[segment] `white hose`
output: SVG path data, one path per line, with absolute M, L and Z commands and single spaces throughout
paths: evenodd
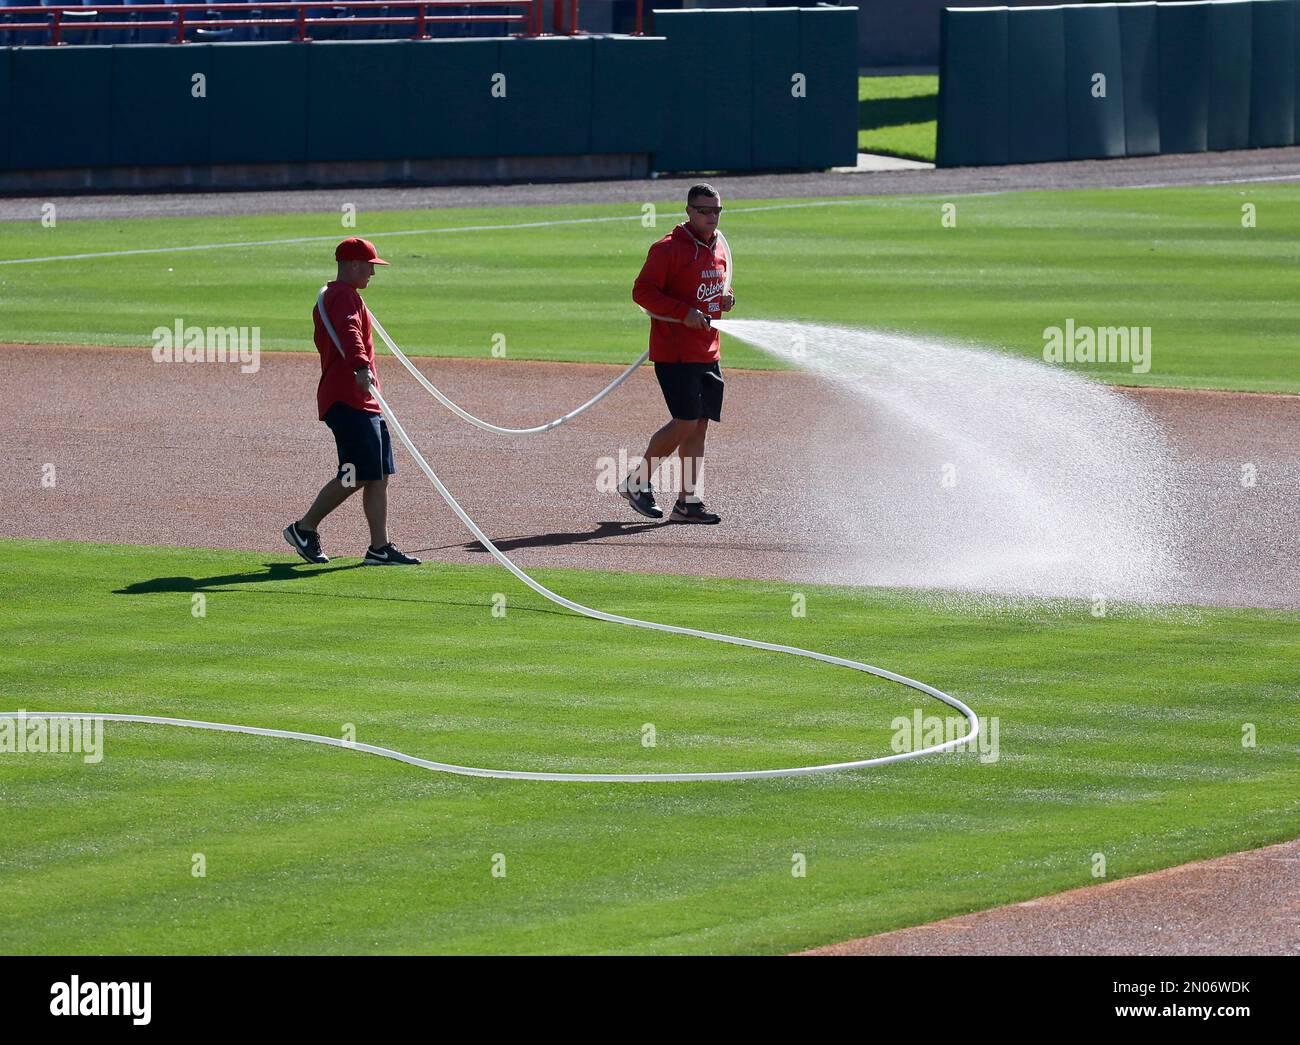
M 598 620 L 810 659 L 867 673 L 919 691 L 959 711 L 966 719 L 970 730 L 965 735 L 917 750 L 835 763 L 777 769 L 722 772 L 641 773 L 575 773 L 507 770 L 466 766 L 423 759 L 388 748 L 296 731 L 150 715 L 37 712 L 2 712 L 2 718 L 59 718 L 151 724 L 288 739 L 365 752 L 436 772 L 500 779 L 562 782 L 623 783 L 728 781 L 803 776 L 905 761 L 973 744 L 980 733 L 978 718 L 967 704 L 925 683 L 862 662 L 799 648 L 627 617 L 590 608 L 551 591 L 519 568 L 495 545 L 463 509 L 419 451 L 377 388 L 370 388 L 386 420 L 414 460 L 470 533 L 518 580 L 548 600 L 581 615 Z M 612 385 L 582 407 L 548 424 L 531 429 L 503 429 L 478 420 L 456 406 L 421 377 L 371 314 L 372 323 L 385 342 L 438 400 L 464 418 L 484 429 L 513 435 L 546 431 L 590 407 L 623 381 L 640 360 Z M 323 307 L 319 310 L 328 333 L 342 355 L 343 347 Z
M 728 781 L 803 776 L 885 764 L 918 758 L 974 743 L 981 728 L 973 711 L 964 702 L 922 682 L 854 660 L 794 647 L 637 619 L 592 609 L 551 591 L 523 571 L 499 549 L 462 508 L 419 451 L 379 391 L 370 388 L 386 420 L 414 460 L 467 529 L 518 580 L 548 600 L 591 619 L 798 656 L 867 673 L 915 689 L 959 711 L 966 718 L 970 731 L 963 736 L 917 750 L 843 762 L 787 768 L 722 772 L 637 773 L 575 773 L 507 770 L 466 766 L 423 759 L 388 748 L 314 734 L 242 725 L 147 715 L 38 712 L 3 712 L 0 717 L 95 719 L 249 734 L 347 748 L 399 761 L 428 770 L 466 776 L 535 781 L 609 783 L 650 783 Z
M 544 424 L 528 428 L 508 428 L 495 425 L 471 414 L 452 401 L 426 378 L 395 343 L 371 311 L 370 316 L 372 325 L 391 352 L 415 378 L 427 392 L 459 417 L 483 430 L 498 434 L 514 436 L 540 434 L 551 430 L 576 417 L 597 404 L 630 377 L 648 358 L 648 349 L 612 382 L 596 395 L 577 408 L 562 416 Z M 317 302 L 323 300 L 323 288 Z
M 554 429 L 580 415 L 596 405 L 627 380 L 648 359 L 648 349 L 631 364 L 611 383 L 580 406 L 562 416 L 540 425 L 527 428 L 511 428 L 495 425 L 470 413 L 451 400 L 427 379 L 396 344 L 372 312 L 367 309 L 373 328 L 390 351 L 425 390 L 439 402 L 462 419 L 483 430 L 502 435 L 518 436 L 540 434 Z M 717 230 L 716 235 L 726 258 L 726 293 L 733 291 L 734 264 L 729 244 L 721 231 Z M 327 288 L 321 287 L 317 301 L 318 309 L 325 318 L 325 327 L 337 345 L 339 341 L 324 312 L 324 296 Z M 642 309 L 645 314 L 651 318 L 667 322 L 682 323 L 679 319 L 654 314 Z
M 961 737 L 914 751 L 836 763 L 780 769 L 721 772 L 652 773 L 563 773 L 495 770 L 427 763 L 426 768 L 470 775 L 529 780 L 607 782 L 687 782 L 756 779 L 799 776 L 899 762 L 973 743 L 979 734 L 979 723 L 973 711 L 962 701 L 924 683 L 861 662 L 804 649 L 632 618 L 593 609 L 551 591 L 527 574 L 502 553 L 459 504 L 416 447 L 379 391 L 371 389 L 387 422 L 432 484 L 472 535 L 518 580 L 545 598 L 583 616 L 604 621 L 768 651 L 789 654 L 861 671 L 911 688 L 935 698 L 964 714 L 970 727 L 969 732 Z

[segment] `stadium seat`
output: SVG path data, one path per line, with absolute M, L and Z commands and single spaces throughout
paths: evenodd
M 93 7 L 84 7 L 76 10 L 65 8 L 62 15 L 60 36 L 61 42 L 70 45 L 95 43 L 97 34 L 92 30 L 87 30 L 79 27 L 98 20 L 98 10 Z M 63 6 L 62 4 L 46 3 L 46 6 Z
M 466 22 L 451 22 L 442 24 L 437 35 L 450 38 L 462 38 L 472 36 L 479 28 L 479 24 Z M 488 13 L 485 9 L 468 7 L 435 8 L 438 14 L 461 16 L 461 17 L 473 14 L 482 15 Z
M 290 20 L 283 25 L 254 27 L 250 30 L 252 34 L 251 39 L 262 41 L 289 41 L 297 38 L 297 29 L 292 23 L 296 16 L 294 9 L 282 8 L 263 8 L 257 0 L 246 0 L 250 8 L 247 18 L 269 18 Z
M 416 11 L 416 7 L 385 7 L 374 12 L 382 17 L 404 17 L 412 20 L 406 24 L 394 24 L 376 27 L 375 38 L 394 39 L 409 39 L 414 36 Z
M 255 39 L 255 27 L 232 27 L 196 29 L 187 33 L 187 38 L 199 42 L 238 41 L 249 41 Z M 235 11 L 217 9 L 187 12 L 187 19 L 191 18 L 212 21 L 232 22 L 253 17 L 256 12 L 243 10 Z M 213 2 L 225 5 L 242 2 L 242 0 L 213 0 Z
M 342 26 L 325 26 L 317 25 L 307 27 L 307 34 L 314 40 L 342 40 L 346 27 Z M 343 12 L 343 8 L 307 8 L 307 18 L 338 18 Z M 299 32 L 291 29 L 290 34 L 280 39 L 295 39 Z M 292 12 L 277 12 L 275 17 L 280 18 L 284 14 L 292 14 Z
M 199 27 L 187 31 L 187 39 L 196 42 L 209 43 L 230 41 L 234 39 L 235 28 Z M 218 17 L 215 12 L 213 18 Z M 208 20 L 206 14 L 204 20 Z
M 186 39 L 191 41 L 208 43 L 228 41 L 234 39 L 235 30 L 231 28 L 204 27 L 187 28 Z M 186 14 L 187 20 L 206 21 L 220 21 L 230 18 L 229 14 L 217 9 L 207 9 L 201 10 L 187 9 Z
M 50 42 L 50 31 L 46 30 L 34 30 L 16 31 L 10 34 L 11 38 L 10 43 L 15 46 L 30 46 L 46 44 Z M 52 21 L 52 15 L 45 15 L 31 12 L 18 15 L 13 15 L 11 20 L 17 22 L 43 22 L 48 23 Z M 15 7 L 30 6 L 51 6 L 43 0 L 13 0 L 5 6 Z
M 106 22 L 120 22 L 126 17 L 123 8 L 123 0 L 83 0 L 84 6 L 98 10 L 98 16 L 97 21 Z M 129 31 L 125 30 L 94 31 L 89 42 L 106 45 L 128 43 Z
M 18 20 L 18 16 L 10 14 L 7 9 L 19 5 L 11 0 L 0 0 L 0 46 L 8 46 L 11 42 L 10 37 L 15 35 L 5 28 L 7 24 Z
M 260 39 L 259 32 L 260 27 L 237 27 L 230 30 L 232 40 L 242 42 Z M 238 11 L 228 11 L 223 15 L 223 19 L 234 21 L 255 17 L 256 13 L 252 10 L 242 10 Z M 240 2 L 240 0 L 219 0 L 223 3 Z
M 490 22 L 468 22 L 456 24 L 450 26 L 454 31 L 453 35 L 460 37 L 483 38 L 496 37 L 519 31 L 519 27 L 512 23 Z M 520 13 L 520 8 L 494 7 L 472 7 L 448 9 L 447 13 L 478 16 L 512 14 Z
M 140 27 L 129 31 L 131 43 L 158 43 L 170 41 L 175 38 L 175 30 L 171 26 L 176 21 L 176 14 L 172 12 L 137 12 L 125 10 L 129 20 L 141 23 Z M 146 4 L 151 0 L 124 0 L 124 8 L 127 9 Z M 145 28 L 146 24 L 155 24 L 168 22 L 168 26 L 159 26 L 155 28 Z
M 80 0 L 81 9 L 72 12 L 79 0 L 0 0 L 0 46 L 49 44 L 50 30 L 17 33 L 4 30 L 5 23 L 20 20 L 52 22 L 53 16 L 17 16 L 6 12 L 11 7 L 36 5 L 66 9 L 61 21 L 61 39 L 68 44 L 164 43 L 174 41 L 177 12 L 138 12 L 131 9 L 143 5 L 155 5 L 169 0 Z M 186 39 L 196 42 L 242 41 L 285 41 L 297 38 L 293 9 L 264 9 L 260 4 L 266 0 L 212 0 L 220 4 L 245 3 L 247 11 L 187 10 L 187 20 L 226 21 L 262 18 L 286 19 L 286 25 L 273 27 L 187 27 Z M 308 18 L 330 20 L 334 24 L 309 26 L 308 35 L 317 40 L 343 40 L 409 39 L 414 35 L 417 6 L 396 6 L 371 9 L 363 13 L 368 16 L 407 18 L 409 22 L 378 26 L 350 24 L 364 12 L 337 5 L 307 8 Z M 499 22 L 462 22 L 427 23 L 426 34 L 439 38 L 496 37 L 507 31 Z M 517 12 L 512 8 L 428 7 L 428 15 L 461 16 Z M 126 21 L 137 23 L 137 28 L 99 32 L 79 29 L 77 24 L 98 21 Z
M 334 6 L 327 9 L 322 9 L 321 17 L 331 18 L 339 22 L 339 26 L 317 26 L 311 32 L 312 36 L 319 39 L 345 39 L 349 40 L 370 39 L 375 26 L 358 26 L 347 24 L 362 13 L 342 6 Z

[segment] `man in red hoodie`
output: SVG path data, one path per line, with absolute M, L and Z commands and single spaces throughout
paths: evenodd
M 369 312 L 359 294 L 375 273 L 375 265 L 386 265 L 371 242 L 351 236 L 336 247 L 337 278 L 327 285 L 313 312 L 314 341 L 320 355 L 322 373 L 317 390 L 318 417 L 331 428 L 337 445 L 339 473 L 323 487 L 306 514 L 283 530 L 285 539 L 303 559 L 314 564 L 330 562 L 321 549 L 317 528 L 322 520 L 361 487 L 371 543 L 363 559 L 363 565 L 417 565 L 421 560 L 403 554 L 390 542 L 387 532 L 387 476 L 396 472 L 390 437 L 380 406 L 369 389 L 382 390 L 377 375 Z
M 731 290 L 730 253 L 724 237 L 717 231 L 722 207 L 718 191 L 706 183 L 693 186 L 687 194 L 687 220 L 651 246 L 633 288 L 633 300 L 651 316 L 650 355 L 671 419 L 652 436 L 642 461 L 619 485 L 618 491 L 640 515 L 659 520 L 665 514 L 655 501 L 650 478 L 664 459 L 678 452 L 682 467 L 679 493 L 670 518 L 675 522 L 717 524 L 721 517 L 707 510 L 696 493 L 709 420 L 720 421 L 724 384 L 720 366 L 719 335 L 710 322 L 735 306 Z

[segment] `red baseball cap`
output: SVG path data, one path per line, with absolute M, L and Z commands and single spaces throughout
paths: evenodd
M 341 242 L 337 247 L 335 253 L 336 261 L 364 261 L 379 265 L 389 265 L 388 262 L 379 258 L 375 246 L 369 241 L 355 237 L 349 237 Z

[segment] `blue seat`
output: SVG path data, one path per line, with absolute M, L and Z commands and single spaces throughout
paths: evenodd
M 11 0 L 0 0 L 0 46 L 8 46 L 11 42 L 10 37 L 16 35 L 4 27 L 10 23 L 18 20 L 18 16 L 9 13 L 7 8 L 19 5 Z
M 352 40 L 384 40 L 393 34 L 393 26 L 348 26 L 342 31 L 346 38 Z M 335 15 L 340 21 L 347 22 L 354 18 L 385 18 L 390 10 L 386 8 L 363 8 L 352 10 L 345 8 L 335 8 Z
M 471 23 L 459 22 L 436 23 L 436 30 L 429 34 L 441 38 L 462 38 L 470 35 L 475 26 Z M 468 7 L 440 7 L 429 10 L 433 13 L 444 16 L 456 16 L 461 17 L 471 14 L 483 14 L 483 11 Z
M 186 39 L 195 42 L 202 42 L 206 43 L 228 41 L 234 39 L 235 28 L 209 27 L 186 27 Z M 220 21 L 229 19 L 229 14 L 218 9 L 186 9 L 186 21 Z
M 291 39 L 294 35 L 288 28 L 260 26 L 242 30 L 250 34 L 249 39 L 264 41 L 282 41 Z M 263 9 L 257 0 L 245 0 L 249 9 L 246 13 L 247 18 L 280 18 L 289 16 L 292 12 L 287 10 L 275 9 Z
M 234 27 L 222 31 L 229 34 L 228 39 L 235 41 L 251 41 L 259 38 L 258 33 L 259 27 Z M 249 10 L 227 11 L 221 14 L 222 20 L 233 21 L 256 17 L 260 12 Z M 240 0 L 218 0 L 222 3 L 240 2 Z
M 234 27 L 229 28 L 207 27 L 198 27 L 187 31 L 186 36 L 191 41 L 204 43 L 223 42 L 233 40 L 236 31 Z
M 123 8 L 123 0 L 82 0 L 85 7 L 97 9 L 99 22 L 120 22 L 126 18 Z M 119 44 L 128 42 L 130 34 L 128 30 L 106 30 L 94 32 L 90 41 L 97 44 Z
M 324 18 L 334 20 L 344 24 L 334 25 L 316 25 L 308 27 L 308 36 L 316 40 L 337 40 L 347 38 L 349 27 L 354 31 L 362 27 L 350 27 L 345 24 L 348 20 L 348 10 L 344 8 L 330 6 L 308 9 L 307 16 L 311 18 Z
M 328 8 L 317 9 L 321 14 L 310 13 L 310 17 L 322 17 L 331 19 L 339 23 L 338 25 L 318 26 L 309 29 L 309 35 L 315 39 L 328 40 L 351 39 L 362 39 L 369 38 L 365 35 L 375 28 L 371 26 L 357 26 L 348 24 L 355 18 L 361 15 L 360 11 L 355 12 L 341 6 L 332 6 Z
M 98 20 L 98 9 L 91 7 L 84 7 L 78 10 L 64 9 L 61 17 L 60 42 L 71 45 L 95 43 L 97 34 L 92 30 L 78 28 Z M 60 4 L 42 1 L 45 6 L 63 6 Z
M 411 39 L 415 34 L 416 30 L 415 19 L 418 9 L 414 7 L 393 7 L 384 9 L 389 16 L 411 18 L 410 22 L 406 24 L 392 25 L 387 27 L 389 31 L 388 37 L 398 39 Z M 426 23 L 426 34 L 432 36 L 432 31 L 435 27 L 435 23 Z M 438 8 L 426 8 L 426 16 L 438 12 Z
M 14 31 L 7 33 L 11 46 L 32 46 L 50 43 L 51 35 L 49 29 Z M 37 22 L 52 23 L 52 15 L 29 12 L 21 14 L 13 14 L 8 17 L 7 21 L 32 23 Z M 5 7 L 42 6 L 50 6 L 45 0 L 11 0 Z
M 279 41 L 296 40 L 298 36 L 296 22 L 297 10 L 286 8 L 260 9 L 256 0 L 248 0 L 257 13 L 251 16 L 289 20 L 282 26 L 259 27 L 257 39 Z M 342 34 L 342 30 L 327 26 L 316 26 L 308 25 L 306 34 L 313 39 L 338 39 Z M 307 8 L 307 18 L 333 18 L 336 10 L 331 7 Z
M 151 0 L 124 0 L 124 12 L 129 20 L 140 22 L 140 27 L 129 31 L 129 43 L 158 43 L 172 41 L 175 37 L 176 12 L 133 12 L 128 9 L 149 3 Z M 148 27 L 160 23 L 168 24 L 154 28 Z
M 445 35 L 458 38 L 485 38 L 506 35 L 506 25 L 510 25 L 513 29 L 517 29 L 513 23 L 504 23 L 489 21 L 471 22 L 449 23 L 444 27 L 447 31 Z M 506 7 L 471 7 L 439 9 L 440 13 L 482 17 L 492 15 L 516 13 L 513 9 Z M 555 0 L 555 2 L 567 2 L 567 0 Z

